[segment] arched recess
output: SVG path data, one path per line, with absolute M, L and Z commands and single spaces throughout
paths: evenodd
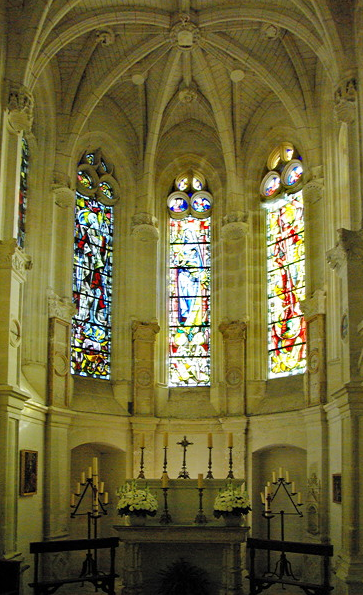
M 264 491 L 267 482 L 271 482 L 271 492 L 275 491 L 277 486 L 272 484 L 272 472 L 275 471 L 278 477 L 279 469 L 283 469 L 284 478 L 287 470 L 290 476 L 290 481 L 294 481 L 297 491 L 301 492 L 302 502 L 306 502 L 306 487 L 307 481 L 306 476 L 307 454 L 305 449 L 287 444 L 271 444 L 253 452 L 252 457 L 252 485 L 250 490 L 252 501 L 253 537 L 267 538 L 267 520 L 261 515 L 265 508 L 261 501 L 260 493 Z M 281 539 L 281 517 L 280 513 L 282 509 L 286 513 L 292 513 L 296 512 L 282 486 L 270 507 L 275 515 L 271 522 L 271 539 Z M 285 540 L 298 541 L 304 541 L 305 527 L 305 519 L 295 514 L 285 516 Z M 291 485 L 287 485 L 287 489 L 291 494 Z M 294 567 L 294 571 L 299 572 L 298 566 Z M 272 557 L 272 571 L 275 564 Z M 293 496 L 295 503 L 297 502 L 297 496 Z

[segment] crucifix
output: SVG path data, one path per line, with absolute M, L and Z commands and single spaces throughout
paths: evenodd
M 186 468 L 186 451 L 188 446 L 194 444 L 187 440 L 186 436 L 184 436 L 183 440 L 177 443 L 183 447 L 183 460 L 182 469 L 179 474 L 177 478 L 189 479 L 190 477 L 188 472 Z

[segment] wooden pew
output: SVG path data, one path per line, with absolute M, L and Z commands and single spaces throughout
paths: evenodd
M 257 595 L 274 584 L 288 585 L 300 587 L 307 595 L 328 595 L 334 588 L 330 585 L 329 570 L 329 564 L 330 558 L 333 554 L 333 546 L 321 544 L 296 542 L 253 538 L 247 538 L 247 547 L 250 552 L 250 567 L 249 571 L 250 591 L 250 595 Z M 280 560 L 285 561 L 287 552 L 321 556 L 323 559 L 323 578 L 320 583 L 314 582 L 309 582 L 295 579 L 291 573 L 274 573 L 270 572 L 263 576 L 256 577 L 255 566 L 255 556 L 256 550 L 276 551 L 281 552 L 281 556 Z
M 49 595 L 54 592 L 63 585 L 89 582 L 93 584 L 96 590 L 100 589 L 109 595 L 115 595 L 114 582 L 118 576 L 115 572 L 115 550 L 119 543 L 118 537 L 111 537 L 109 538 L 83 539 L 73 540 L 63 540 L 43 542 L 34 542 L 30 544 L 30 553 L 35 554 L 34 565 L 34 581 L 28 585 L 33 588 L 34 595 Z M 110 549 L 110 565 L 109 572 L 106 574 L 100 571 L 84 574 L 77 577 L 59 578 L 47 580 L 40 580 L 39 575 L 39 555 L 44 554 L 68 551 L 80 551 L 84 550 L 90 552 L 91 550 L 96 553 L 98 550 L 107 548 Z

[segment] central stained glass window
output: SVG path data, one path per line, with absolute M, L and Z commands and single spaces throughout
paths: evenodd
M 195 174 L 180 176 L 176 182 L 176 187 L 180 189 L 169 196 L 168 203 L 170 218 L 170 286 L 169 309 L 169 386 L 205 386 L 210 384 L 210 212 L 212 204 L 212 196 L 206 191 L 200 189 L 206 187 L 203 178 Z

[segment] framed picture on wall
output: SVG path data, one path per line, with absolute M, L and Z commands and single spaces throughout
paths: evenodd
M 29 450 L 20 450 L 20 495 L 24 496 L 33 495 L 37 493 L 37 475 L 38 453 L 37 451 Z
M 342 501 L 341 480 L 341 474 L 333 474 L 332 477 L 333 502 L 336 503 L 341 503 Z

